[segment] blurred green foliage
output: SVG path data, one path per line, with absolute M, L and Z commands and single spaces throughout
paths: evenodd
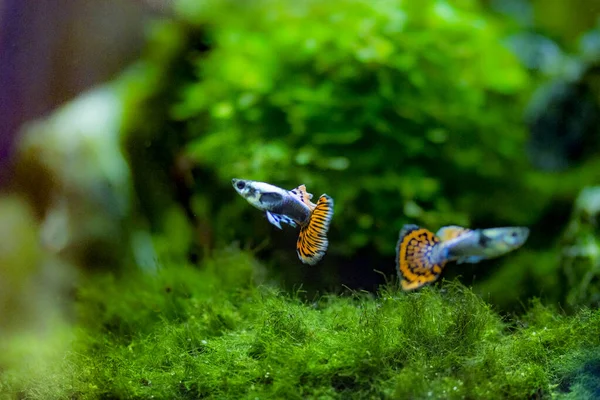
M 584 188 L 577 200 L 573 211 L 573 215 L 561 242 L 561 255 L 559 264 L 561 269 L 562 275 L 567 283 L 568 293 L 566 297 L 568 305 L 575 308 L 584 305 L 595 307 L 600 306 L 600 251 L 598 225 L 600 213 L 600 186 Z
M 596 186 L 582 188 L 573 206 L 569 207 L 570 218 L 566 226 L 551 227 L 558 222 L 550 217 L 539 226 L 541 231 L 534 240 L 544 240 L 517 252 L 508 260 L 500 261 L 501 267 L 495 270 L 489 278 L 475 283 L 473 290 L 500 309 L 519 312 L 523 310 L 522 299 L 537 297 L 543 299 L 544 303 L 560 304 L 563 309 L 572 312 L 583 307 L 597 307 L 600 303 L 600 277 L 598 220 L 600 213 L 600 189 Z M 451 277 L 461 273 L 460 271 L 446 271 L 445 277 Z M 597 169 L 587 168 L 584 170 L 596 174 Z M 567 190 L 563 188 L 555 193 Z
M 593 28 L 598 22 L 598 17 L 600 10 L 600 3 L 596 0 L 575 0 L 567 2 L 560 0 L 531 0 L 534 10 L 535 22 L 539 29 L 548 33 L 568 46 L 572 46 L 581 32 Z
M 99 102 L 90 116 L 123 115 L 124 143 L 132 169 L 136 198 L 130 209 L 142 211 L 152 229 L 152 237 L 132 235 L 135 243 L 159 269 L 155 275 L 124 268 L 119 275 L 96 270 L 72 297 L 37 289 L 76 280 L 63 272 L 60 262 L 44 260 L 45 270 L 32 280 L 37 259 L 49 256 L 37 248 L 37 224 L 20 203 L 9 200 L 0 204 L 0 218 L 8 223 L 3 232 L 23 242 L 0 258 L 7 264 L 0 306 L 15 309 L 0 321 L 15 332 L 0 336 L 0 398 L 311 398 L 527 398 L 590 398 L 600 393 L 600 313 L 580 305 L 598 305 L 597 202 L 575 214 L 561 244 L 552 240 L 563 229 L 547 208 L 551 201 L 570 205 L 582 184 L 597 181 L 600 161 L 593 158 L 559 175 L 531 172 L 524 157 L 525 132 L 520 116 L 532 81 L 504 45 L 505 24 L 473 0 L 407 2 L 352 0 L 286 2 L 263 0 L 249 2 L 177 0 L 177 18 L 153 25 L 144 59 L 123 75 L 113 90 L 125 104 L 98 115 Z M 264 180 L 290 189 L 304 182 L 315 196 L 327 191 L 337 201 L 330 251 L 371 273 L 382 259 L 391 259 L 398 229 L 409 220 L 434 229 L 445 224 L 536 224 L 527 247 L 503 263 L 496 276 L 471 290 L 450 281 L 413 293 L 401 293 L 392 283 L 373 294 L 311 296 L 285 293 L 264 284 L 266 271 L 250 252 L 222 245 L 240 238 L 245 246 L 260 247 L 269 231 L 282 236 L 230 188 L 231 177 Z M 105 191 L 81 165 L 116 167 L 102 162 L 117 149 L 97 146 L 122 133 L 113 123 L 110 130 L 94 130 L 100 140 L 78 152 L 67 169 L 77 190 L 67 192 L 97 201 L 112 214 L 87 213 L 113 227 L 105 217 L 122 210 L 110 195 L 125 195 L 124 186 L 110 181 Z M 502 318 L 485 300 L 503 309 L 546 291 L 553 302 L 568 299 L 573 316 L 533 301 L 523 316 Z M 59 317 L 63 297 L 77 306 L 77 320 L 70 326 Z M 40 329 L 21 333 L 13 320 L 39 320 Z M 311 273 L 320 269 L 301 269 L 294 263 L 278 263 L 279 268 Z M 208 256 L 190 268 L 192 248 Z M 446 277 L 481 267 L 452 266 Z M 41 307 L 28 307 L 30 287 Z M 107 234 L 111 240 L 123 245 L 121 236 Z M 85 135 L 90 127 L 72 125 Z M 133 262 L 126 257 L 117 257 L 124 266 Z M 30 247 L 27 257 L 16 257 Z
M 526 316 L 505 321 L 482 299 L 460 284 L 446 281 L 445 290 L 427 288 L 417 293 L 404 293 L 392 286 L 382 289 L 377 295 L 352 293 L 344 296 L 320 296 L 309 302 L 267 286 L 258 286 L 261 267 L 250 254 L 232 248 L 221 251 L 199 269 L 178 265 L 162 269 L 156 276 L 134 274 L 126 279 L 116 279 L 109 275 L 97 276 L 78 290 L 79 317 L 71 349 L 54 363 L 31 367 L 31 374 L 6 370 L 0 380 L 0 393 L 34 399 L 62 398 L 83 399 L 107 398 L 238 399 L 273 398 L 299 399 L 424 398 L 460 399 L 465 398 L 503 399 L 508 398 L 592 398 L 600 389 L 598 375 L 600 340 L 600 311 L 587 309 L 569 317 L 533 301 Z
M 407 221 L 435 230 L 446 223 L 472 226 L 531 225 L 532 236 L 520 253 L 483 265 L 449 267 L 445 277 L 461 275 L 464 282 L 474 282 L 477 292 L 506 310 L 518 310 L 523 299 L 534 295 L 556 302 L 564 300 L 556 243 L 568 218 L 568 211 L 581 187 L 597 182 L 600 160 L 594 157 L 557 174 L 534 171 L 524 156 L 528 137 L 523 120 L 524 106 L 539 77 L 524 68 L 503 44 L 516 27 L 473 1 L 427 1 L 414 5 L 398 1 L 379 2 L 336 0 L 328 2 L 226 1 L 201 2 L 178 0 L 175 18 L 151 26 L 148 47 L 140 62 L 121 78 L 125 83 L 125 144 L 131 164 L 139 208 L 151 224 L 155 245 L 162 262 L 182 262 L 238 240 L 247 248 L 268 249 L 273 271 L 281 273 L 286 284 L 301 284 L 308 290 L 338 290 L 343 273 L 367 276 L 375 268 L 393 274 L 392 256 L 400 227 Z M 302 183 L 317 196 L 326 191 L 336 203 L 326 264 L 315 270 L 280 267 L 296 261 L 293 247 L 295 231 L 277 231 L 231 189 L 230 179 L 235 177 L 266 181 L 290 189 Z
M 519 199 L 533 195 L 521 172 L 526 168 L 523 150 L 525 133 L 520 122 L 522 105 L 529 90 L 526 72 L 502 43 L 503 25 L 473 1 L 378 2 L 355 0 L 284 2 L 263 0 L 251 2 L 219 1 L 200 2 L 183 0 L 176 3 L 180 23 L 164 23 L 155 30 L 147 59 L 150 78 L 130 108 L 141 111 L 139 121 L 131 122 L 130 152 L 141 152 L 139 142 L 154 141 L 156 159 L 183 156 L 201 171 L 202 178 L 196 180 L 192 208 L 197 218 L 206 220 L 218 240 L 264 236 L 270 227 L 229 188 L 232 177 L 262 180 L 290 189 L 304 183 L 315 196 L 325 192 L 334 197 L 336 205 L 334 232 L 344 232 L 343 241 L 331 241 L 331 252 L 348 255 L 360 247 L 373 243 L 382 254 L 392 255 L 399 227 L 410 220 L 435 228 L 448 223 L 469 224 L 472 219 L 525 225 L 533 221 L 543 207 L 543 201 L 524 202 Z M 156 189 L 165 172 L 147 173 L 148 162 L 135 164 L 142 199 L 153 218 L 164 209 L 165 191 Z

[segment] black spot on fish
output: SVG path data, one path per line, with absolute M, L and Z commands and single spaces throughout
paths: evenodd
M 276 204 L 281 202 L 283 198 L 282 194 L 276 193 L 264 193 L 260 198 L 260 202 L 263 204 Z
M 485 235 L 486 234 L 480 233 L 479 238 L 479 245 L 483 247 L 487 247 L 488 245 L 488 244 L 493 240 Z

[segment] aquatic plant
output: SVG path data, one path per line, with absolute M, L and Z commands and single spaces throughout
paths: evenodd
M 331 254 L 354 261 L 358 249 L 368 246 L 371 252 L 362 266 L 371 274 L 374 260 L 392 256 L 398 228 L 408 220 L 434 228 L 447 223 L 490 222 L 551 224 L 554 233 L 563 229 L 553 220 L 540 218 L 552 194 L 568 205 L 583 181 L 596 180 L 597 159 L 581 167 L 582 177 L 576 180 L 529 174 L 524 158 L 525 133 L 520 120 L 521 103 L 529 89 L 524 70 L 502 44 L 503 24 L 474 1 L 377 2 L 362 0 L 306 1 L 286 4 L 273 0 L 251 2 L 178 0 L 175 18 L 155 24 L 145 56 L 109 87 L 102 88 L 32 128 L 35 133 L 25 150 L 24 178 L 32 201 L 34 212 L 12 200 L 0 205 L 7 248 L 0 306 L 12 311 L 3 315 L 0 342 L 0 398 L 293 398 L 600 398 L 600 311 L 578 305 L 597 302 L 597 287 L 589 284 L 571 296 L 572 315 L 532 299 L 522 315 L 501 315 L 496 306 L 522 301 L 531 280 L 549 285 L 554 301 L 560 296 L 558 266 L 543 237 L 508 261 L 497 278 L 474 291 L 449 279 L 414 293 L 402 293 L 393 282 L 372 293 L 349 291 L 339 296 L 286 292 L 266 278 L 266 269 L 319 274 L 273 256 L 261 264 L 253 253 L 228 246 L 235 239 L 253 247 L 267 236 L 268 224 L 235 195 L 229 183 L 232 176 L 266 180 L 290 188 L 305 182 L 311 191 L 334 193 L 337 206 Z M 595 241 L 595 224 L 583 218 L 569 238 L 575 247 Z M 577 284 L 596 264 L 593 256 L 585 262 L 573 257 L 565 273 Z M 58 274 L 61 256 L 80 267 L 96 266 L 79 285 L 73 275 Z M 131 169 L 135 201 L 129 201 L 129 171 L 118 151 L 117 141 L 122 139 Z M 49 131 L 77 146 L 45 146 L 37 138 L 48 138 Z M 131 268 L 141 246 L 148 263 L 150 274 Z M 49 235 L 41 247 L 37 240 L 41 225 Z M 80 120 L 81 105 L 96 118 Z M 152 236 L 148 235 L 137 211 L 146 217 Z M 76 162 L 65 170 L 63 153 Z M 52 182 L 57 191 L 39 190 Z M 137 240 L 137 223 L 145 239 Z M 49 269 L 56 282 L 45 280 Z
M 578 398 L 600 392 L 600 381 L 596 373 L 600 360 L 600 311 L 582 309 L 576 316 L 567 317 L 534 301 L 527 314 L 520 318 L 503 319 L 487 304 L 462 285 L 450 282 L 406 295 L 391 284 L 376 295 L 350 292 L 340 297 L 327 295 L 307 300 L 301 291 L 287 295 L 268 285 L 258 285 L 261 267 L 250 254 L 231 248 L 220 253 L 200 270 L 186 266 L 163 268 L 156 277 L 134 275 L 121 281 L 110 275 L 97 276 L 78 291 L 79 319 L 71 350 L 59 361 L 36 373 L 11 374 L 10 370 L 4 372 L 0 384 L 0 393 L 19 393 L 26 398 L 171 398 L 186 399 L 209 398 L 407 398 L 525 398 L 529 396 Z
M 476 228 L 512 225 L 531 226 L 533 236 L 518 255 L 474 269 L 446 270 L 448 278 L 460 274 L 464 283 L 485 283 L 482 293 L 498 299 L 506 294 L 505 283 L 528 289 L 521 292 L 543 297 L 556 289 L 555 264 L 535 263 L 536 258 L 550 259 L 548 248 L 561 233 L 561 211 L 569 206 L 583 185 L 596 181 L 597 161 L 591 160 L 560 176 L 536 173 L 525 159 L 526 130 L 522 117 L 532 81 L 503 41 L 510 24 L 473 1 L 441 2 L 427 0 L 417 7 L 401 1 L 377 2 L 360 0 L 306 1 L 297 4 L 266 0 L 249 2 L 215 1 L 208 3 L 178 0 L 174 17 L 151 26 L 146 54 L 120 79 L 128 89 L 124 91 L 123 140 L 132 169 L 137 206 L 149 223 L 157 246 L 169 251 L 174 261 L 198 260 L 220 247 L 239 240 L 246 247 L 262 249 L 260 257 L 274 260 L 272 272 L 289 286 L 303 281 L 307 290 L 339 287 L 340 282 L 349 283 L 341 271 L 355 271 L 372 264 L 391 265 L 399 227 L 410 222 L 435 230 L 450 223 Z M 232 177 L 263 180 L 290 189 L 304 182 L 311 192 L 331 194 L 336 203 L 327 260 L 312 276 L 291 267 L 277 272 L 277 266 L 288 265 L 296 256 L 280 249 L 293 247 L 293 235 L 275 230 L 237 198 L 229 184 Z M 511 295 L 500 302 L 509 309 L 519 308 L 522 299 Z M 485 279 L 497 272 L 499 281 L 486 283 Z
M 234 177 L 266 181 L 290 189 L 304 182 L 310 191 L 335 193 L 337 213 L 334 230 L 344 233 L 343 245 L 332 240 L 331 252 L 347 256 L 367 244 L 388 255 L 392 255 L 399 226 L 411 221 L 435 228 L 448 223 L 468 224 L 473 219 L 516 224 L 530 223 L 547 201 L 537 190 L 534 197 L 527 183 L 517 178 L 528 168 L 522 150 L 526 139 L 520 108 L 529 90 L 525 71 L 501 41 L 503 24 L 473 1 L 450 2 L 424 1 L 415 6 L 403 1 L 376 2 L 360 0 L 281 2 L 268 0 L 244 3 L 217 0 L 207 4 L 183 0 L 176 2 L 177 19 L 156 26 L 136 84 L 132 86 L 126 127 L 127 143 L 142 207 L 155 226 L 160 226 L 163 212 L 174 201 L 173 178 L 165 173 L 183 167 L 188 194 L 183 205 L 211 234 L 210 240 L 226 243 L 233 238 L 251 239 L 268 234 L 268 228 L 230 193 L 229 180 Z M 504 206 L 518 202 L 522 207 Z

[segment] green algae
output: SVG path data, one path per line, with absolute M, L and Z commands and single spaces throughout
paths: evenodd
M 0 381 L 0 393 L 11 393 L 23 398 L 249 398 L 451 398 L 584 398 L 599 394 L 598 370 L 600 363 L 600 311 L 585 308 L 574 316 L 564 316 L 534 300 L 524 316 L 504 320 L 478 296 L 460 284 L 446 281 L 415 293 L 403 293 L 391 284 L 376 294 L 350 292 L 343 296 L 329 295 L 307 300 L 301 291 L 290 295 L 260 282 L 260 265 L 246 252 L 228 248 L 199 269 L 186 266 L 164 268 L 155 276 L 134 275 L 116 280 L 112 275 L 95 276 L 77 292 L 78 318 L 69 352 L 45 372 L 29 375 L 7 370 Z

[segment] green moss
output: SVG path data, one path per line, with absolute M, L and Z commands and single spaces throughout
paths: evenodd
M 535 395 L 576 398 L 597 393 L 600 340 L 600 312 L 585 309 L 572 318 L 534 302 L 526 316 L 506 322 L 479 297 L 461 285 L 453 282 L 407 294 L 389 286 L 377 294 L 351 293 L 345 296 L 324 296 L 311 301 L 302 298 L 302 293 L 284 294 L 269 286 L 257 286 L 255 270 L 261 268 L 246 252 L 230 249 L 222 252 L 200 270 L 189 267 L 164 268 L 156 277 L 132 276 L 119 282 L 109 275 L 96 278 L 78 292 L 79 318 L 71 350 L 53 368 L 52 374 L 38 374 L 35 380 L 13 372 L 10 379 L 1 380 L 0 389 L 5 393 L 16 393 L 33 398 L 58 397 L 89 398 L 294 398 L 524 398 Z

